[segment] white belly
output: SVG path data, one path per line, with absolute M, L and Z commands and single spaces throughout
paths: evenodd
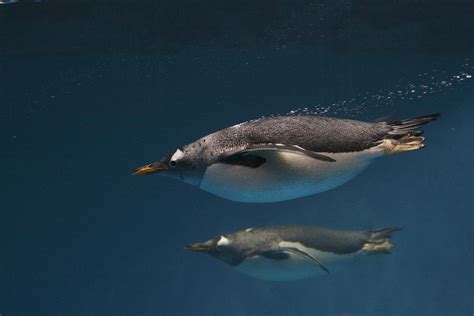
M 261 155 L 267 160 L 263 165 L 257 168 L 225 164 L 215 164 L 207 168 L 202 180 L 200 188 L 227 199 L 242 202 L 273 202 L 287 200 L 318 193 L 334 188 L 350 180 L 367 166 L 372 159 L 383 154 L 382 148 L 375 147 L 362 152 L 350 153 L 326 154 L 337 161 L 335 162 L 325 162 L 299 154 L 284 152 L 268 151 Z

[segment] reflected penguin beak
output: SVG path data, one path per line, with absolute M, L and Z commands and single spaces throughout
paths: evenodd
M 167 166 L 166 166 L 161 163 L 157 162 L 135 169 L 132 173 L 132 175 L 136 176 L 141 175 L 146 175 L 155 173 L 161 170 L 164 170 L 168 169 Z
M 185 249 L 194 252 L 207 252 L 210 250 L 209 246 L 203 245 L 205 244 L 196 243 L 195 244 L 191 244 L 186 246 Z

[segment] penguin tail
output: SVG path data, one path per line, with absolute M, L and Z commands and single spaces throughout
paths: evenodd
M 440 117 L 439 113 L 429 115 L 398 121 L 389 122 L 387 123 L 390 129 L 382 142 L 387 153 L 394 153 L 415 150 L 425 147 L 424 143 L 425 137 L 421 135 L 424 133 L 418 129 L 429 123 L 436 120 Z
M 368 254 L 389 254 L 391 249 L 395 246 L 391 242 L 391 234 L 400 230 L 402 228 L 393 226 L 394 227 L 390 227 L 378 230 L 368 231 L 369 235 L 366 242 L 363 246 L 362 250 Z

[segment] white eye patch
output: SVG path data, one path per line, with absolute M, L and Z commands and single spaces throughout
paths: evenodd
M 178 160 L 184 156 L 184 152 L 179 149 L 178 149 L 173 155 L 170 160 L 173 161 L 174 161 Z
M 217 243 L 217 246 L 223 246 L 228 245 L 230 244 L 230 240 L 223 236 L 222 235 Z

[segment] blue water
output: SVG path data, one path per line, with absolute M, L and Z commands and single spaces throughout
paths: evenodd
M 459 6 L 433 7 L 452 28 L 441 28 L 420 7 L 400 2 L 386 3 L 373 12 L 341 1 L 338 7 L 317 11 L 329 2 L 314 2 L 292 6 L 286 2 L 224 5 L 210 11 L 200 6 L 152 5 L 148 0 L 140 4 L 78 1 L 65 8 L 53 1 L 44 3 L 0 5 L 1 46 L 0 71 L 1 208 L 0 213 L 0 312 L 1 316 L 32 315 L 427 315 L 471 315 L 474 311 L 473 228 L 473 132 L 474 102 L 472 60 L 474 50 L 467 27 L 471 24 Z M 221 199 L 189 185 L 158 176 L 130 177 L 130 171 L 206 134 L 246 120 L 305 107 L 332 116 L 371 120 L 386 116 L 401 118 L 441 112 L 443 118 L 425 128 L 427 149 L 379 159 L 357 178 L 331 191 L 291 201 L 269 204 L 242 204 Z M 347 264 L 345 268 L 328 276 L 281 284 L 249 278 L 210 257 L 184 251 L 184 245 L 248 227 L 290 223 L 310 224 L 347 229 L 368 229 L 396 225 L 404 228 L 393 236 L 395 247 L 390 255 L 364 258 Z M 365 24 L 372 12 L 388 25 Z M 433 88 L 433 93 L 423 94 L 421 83 Z M 336 13 L 340 9 L 355 18 L 348 20 Z M 271 23 L 260 12 L 281 18 Z M 322 17 L 333 24 L 309 23 Z M 147 31 L 156 19 L 157 29 Z M 340 30 L 330 27 L 339 20 Z M 318 41 L 323 33 L 331 39 Z M 396 95 L 395 103 L 386 97 Z

